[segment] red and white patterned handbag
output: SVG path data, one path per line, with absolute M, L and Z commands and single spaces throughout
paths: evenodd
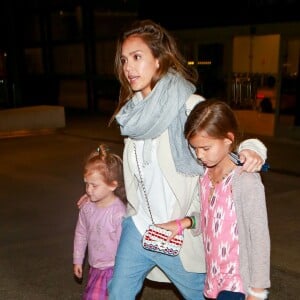
M 183 243 L 183 235 L 177 235 L 174 237 L 168 242 L 167 243 L 167 239 L 171 234 L 171 232 L 167 230 L 158 227 L 154 225 L 150 225 L 143 236 L 142 244 L 145 249 L 152 251 L 158 252 L 172 256 L 175 256 L 179 254 L 181 247 Z
M 183 243 L 183 234 L 178 234 L 169 241 L 167 243 L 167 239 L 171 234 L 171 232 L 162 228 L 155 226 L 148 198 L 142 176 L 137 156 L 136 150 L 136 146 L 134 143 L 134 150 L 138 169 L 140 180 L 141 185 L 143 190 L 145 200 L 146 200 L 151 219 L 152 223 L 146 231 L 143 236 L 142 243 L 143 248 L 148 250 L 165 254 L 172 256 L 175 256 L 179 254 L 181 247 Z

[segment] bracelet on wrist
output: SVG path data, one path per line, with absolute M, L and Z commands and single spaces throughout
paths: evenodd
M 249 287 L 248 292 L 248 294 L 259 299 L 263 300 L 268 299 L 268 291 L 266 290 L 261 291 L 263 292 L 257 292 L 253 291 L 253 289 Z
M 183 232 L 183 228 L 180 220 L 178 219 L 176 219 L 176 221 L 178 229 L 177 234 L 181 235 Z
M 188 227 L 186 228 L 189 229 L 195 229 L 196 227 L 196 220 L 195 216 L 188 216 L 185 218 L 187 218 L 191 221 L 191 225 Z

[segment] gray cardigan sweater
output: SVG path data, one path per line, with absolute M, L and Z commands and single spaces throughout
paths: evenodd
M 270 238 L 269 233 L 267 212 L 264 187 L 259 173 L 238 172 L 241 170 L 236 170 L 232 182 L 232 192 L 236 210 L 239 239 L 240 253 L 239 259 L 240 265 L 240 271 L 245 291 L 250 287 L 257 288 L 270 288 Z M 194 230 L 194 234 L 199 234 L 200 228 L 200 215 L 198 214 L 197 228 Z

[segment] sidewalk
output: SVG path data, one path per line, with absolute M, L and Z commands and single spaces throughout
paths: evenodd
M 66 117 L 66 127 L 55 134 L 6 139 L 0 139 L 1 179 L 0 185 L 1 193 L 0 228 L 1 228 L 0 253 L 1 266 L 0 273 L 0 299 L 11 300 L 56 300 L 79 299 L 84 286 L 75 282 L 72 275 L 72 248 L 73 234 L 78 211 L 75 203 L 84 190 L 81 171 L 84 155 L 94 148 L 101 142 L 105 142 L 117 153 L 122 154 L 123 140 L 116 125 L 107 128 L 108 117 L 82 115 L 78 114 Z M 270 172 L 262 174 L 266 189 L 272 248 L 271 265 L 272 285 L 270 300 L 285 300 L 298 299 L 300 292 L 300 237 L 299 198 L 300 194 L 299 175 L 300 166 L 298 157 L 299 153 L 299 143 L 274 140 L 262 138 L 268 148 L 268 161 L 271 166 Z M 180 299 L 175 293 L 170 285 L 162 285 L 146 281 L 144 290 L 139 300 L 158 299 Z

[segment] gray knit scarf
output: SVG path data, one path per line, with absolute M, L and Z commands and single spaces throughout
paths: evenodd
M 195 86 L 173 70 L 166 74 L 163 78 L 159 80 L 151 92 L 146 98 L 142 99 L 141 93 L 137 93 L 125 104 L 117 115 L 116 120 L 120 126 L 121 136 L 127 136 L 133 139 L 146 141 L 144 142 L 143 157 L 144 163 L 151 161 L 151 140 L 156 138 L 161 135 L 168 128 L 171 151 L 177 172 L 189 175 L 196 175 L 203 174 L 203 167 L 197 161 L 189 149 L 187 141 L 184 136 L 184 125 L 187 119 L 185 103 L 189 96 L 195 92 Z

